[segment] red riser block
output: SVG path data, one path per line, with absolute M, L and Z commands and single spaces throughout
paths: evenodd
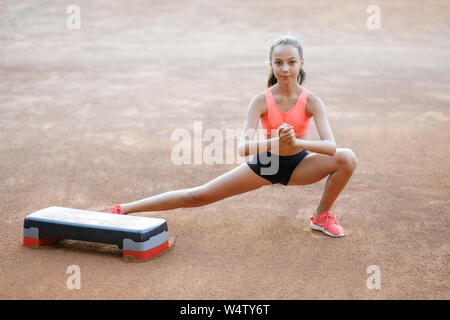
M 49 237 L 45 237 L 41 239 L 39 239 L 24 237 L 23 240 L 23 246 L 44 246 L 52 244 L 58 241 L 58 238 Z
M 167 241 L 160 245 L 146 251 L 139 251 L 123 250 L 123 257 L 130 255 L 137 257 L 137 258 L 142 260 L 150 258 L 160 253 L 169 247 L 169 242 Z

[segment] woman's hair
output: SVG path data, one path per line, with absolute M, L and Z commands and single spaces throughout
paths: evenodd
M 273 49 L 279 45 L 291 45 L 297 48 L 299 55 L 300 59 L 304 58 L 303 57 L 303 50 L 301 45 L 299 41 L 293 37 L 291 36 L 284 36 L 275 40 L 272 44 L 270 48 L 270 53 L 269 58 L 271 62 L 272 58 Z M 267 87 L 270 87 L 277 83 L 277 80 L 272 70 L 271 71 L 268 77 Z M 306 78 L 306 74 L 303 69 L 304 68 L 301 68 L 297 77 L 297 80 L 300 85 L 304 82 Z

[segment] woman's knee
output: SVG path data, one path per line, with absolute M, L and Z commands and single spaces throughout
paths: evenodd
M 211 196 L 208 194 L 206 188 L 203 186 L 199 186 L 187 190 L 186 196 L 186 200 L 189 206 L 200 206 L 205 205 L 212 202 Z
M 343 168 L 353 172 L 356 168 L 358 163 L 357 158 L 355 154 L 352 149 L 348 148 L 341 148 L 337 150 L 336 155 L 336 160 L 340 168 Z

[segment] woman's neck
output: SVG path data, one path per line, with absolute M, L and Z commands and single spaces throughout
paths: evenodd
M 288 97 L 293 96 L 298 96 L 299 90 L 300 92 L 300 85 L 299 87 L 298 83 L 292 83 L 292 82 L 288 84 L 283 84 L 277 83 L 276 85 L 276 89 L 280 95 Z

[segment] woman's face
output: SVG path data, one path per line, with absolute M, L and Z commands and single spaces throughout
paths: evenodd
M 297 78 L 298 74 L 304 63 L 304 58 L 300 59 L 298 49 L 291 45 L 278 45 L 273 49 L 272 54 L 272 59 L 270 62 L 270 66 L 278 82 L 288 82 L 292 81 L 297 82 Z

